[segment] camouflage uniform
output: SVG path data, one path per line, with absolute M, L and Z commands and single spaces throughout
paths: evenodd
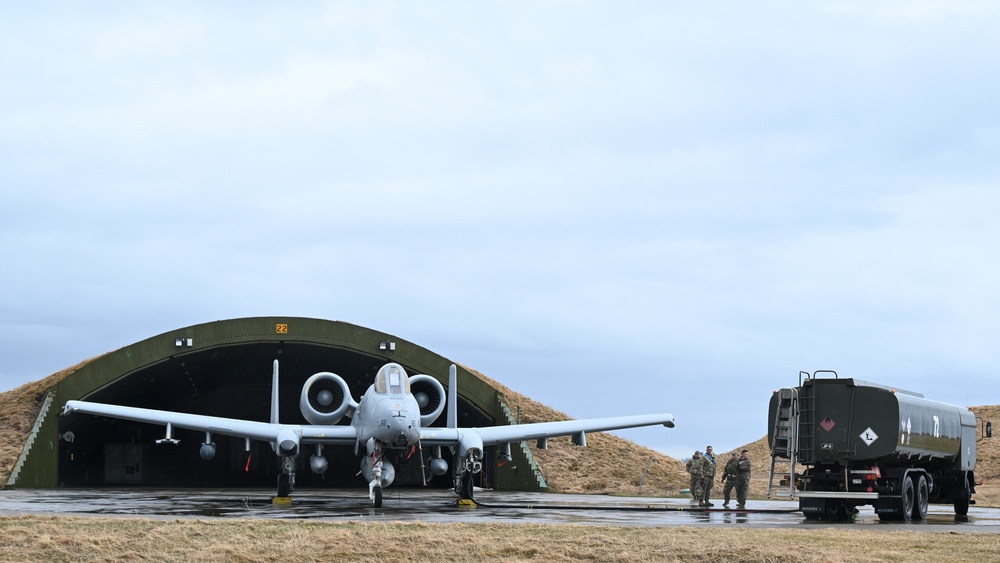
M 750 484 L 751 472 L 751 463 L 748 457 L 741 456 L 737 464 L 737 485 L 736 489 L 739 506 L 742 509 L 745 505 Z
M 686 462 L 686 468 L 690 475 L 690 489 L 693 499 L 700 500 L 701 496 L 702 482 L 702 457 L 700 451 L 695 451 L 693 457 Z
M 723 506 L 728 506 L 731 498 L 731 494 L 737 483 L 737 471 L 738 455 L 734 452 L 724 469 L 722 480 L 725 484 L 723 493 L 724 501 Z
M 714 480 L 716 472 L 716 464 L 714 456 L 706 451 L 702 457 L 703 461 L 702 480 L 702 487 L 700 501 L 700 505 L 705 506 L 713 506 L 709 501 L 710 494 L 714 484 Z

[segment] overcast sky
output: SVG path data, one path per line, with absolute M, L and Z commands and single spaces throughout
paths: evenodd
M 665 411 L 675 414 L 678 426 L 618 433 L 679 458 L 710 443 L 722 452 L 765 436 L 771 390 L 797 384 L 799 370 L 835 369 L 842 375 L 903 387 L 957 405 L 999 404 L 1000 355 L 1000 6 L 993 2 L 893 2 L 429 2 L 3 3 L 0 33 L 0 391 L 166 331 L 219 319 L 273 315 L 343 320 L 411 340 L 576 418 Z

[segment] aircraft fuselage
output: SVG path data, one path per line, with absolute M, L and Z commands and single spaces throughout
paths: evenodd
M 420 437 L 420 409 L 412 394 L 402 394 L 380 393 L 372 387 L 365 393 L 352 420 L 357 426 L 358 440 L 360 444 L 368 444 L 371 439 L 387 447 L 404 448 L 417 445 Z

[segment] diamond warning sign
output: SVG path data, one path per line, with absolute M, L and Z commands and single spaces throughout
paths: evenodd
M 878 439 L 878 435 L 869 427 L 858 436 L 864 441 L 866 445 L 870 446 Z

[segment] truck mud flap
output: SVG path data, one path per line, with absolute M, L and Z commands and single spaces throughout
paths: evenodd
M 799 498 L 799 508 L 805 515 L 814 514 L 825 515 L 826 511 L 826 500 L 821 498 Z

